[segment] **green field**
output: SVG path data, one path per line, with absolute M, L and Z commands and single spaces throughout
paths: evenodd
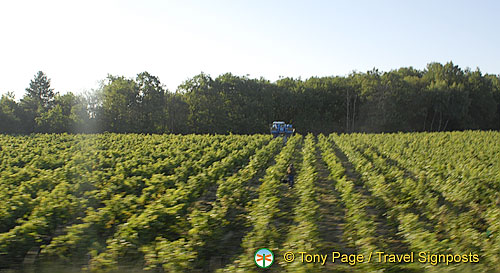
M 275 262 L 267 272 L 494 272 L 500 271 L 500 133 L 488 131 L 433 133 L 320 135 L 294 136 L 286 143 L 267 135 L 145 135 L 131 134 L 68 135 L 42 134 L 26 136 L 0 135 L 0 271 L 65 272 L 78 270 L 137 272 L 264 272 L 253 261 L 254 251 L 265 246 L 275 253 Z M 380 262 L 376 253 L 382 251 L 389 254 L 415 254 L 415 261 L 406 263 Z M 353 264 L 332 261 L 332 251 L 363 255 L 365 261 Z M 299 252 L 329 255 L 327 263 L 301 263 Z M 282 180 L 290 163 L 297 167 L 296 186 L 290 189 Z M 453 254 L 459 262 L 434 261 L 431 254 Z M 295 254 L 295 262 L 285 263 L 283 256 L 288 250 Z M 418 260 L 420 251 L 427 260 Z

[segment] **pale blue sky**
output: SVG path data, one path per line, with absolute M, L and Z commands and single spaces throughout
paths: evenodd
M 108 73 L 133 77 L 139 72 L 148 71 L 159 78 L 173 92 L 181 82 L 203 71 L 215 77 L 226 72 L 258 78 L 262 76 L 272 81 L 278 80 L 279 75 L 305 78 L 313 76 L 346 75 L 354 70 L 363 72 L 376 67 L 383 71 L 409 66 L 423 69 L 427 63 L 435 61 L 444 63 L 451 60 L 461 67 L 479 68 L 485 73 L 500 74 L 500 1 L 271 1 L 159 1 L 19 1 L 0 2 L 0 93 L 14 91 L 18 100 L 36 72 L 42 69 L 52 80 L 52 86 L 61 93 L 68 91 L 79 92 L 98 87 L 98 81 L 105 78 Z

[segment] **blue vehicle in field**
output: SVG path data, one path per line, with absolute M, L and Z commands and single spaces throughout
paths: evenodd
M 271 126 L 270 130 L 273 137 L 274 138 L 281 136 L 284 138 L 284 142 L 286 143 L 287 139 L 293 135 L 295 131 L 295 130 L 291 124 L 286 124 L 285 122 L 281 121 L 274 121 Z

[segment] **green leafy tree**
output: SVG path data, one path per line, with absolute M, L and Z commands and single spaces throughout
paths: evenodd
M 77 96 L 70 92 L 63 95 L 56 95 L 54 102 L 54 107 L 48 111 L 41 114 L 36 120 L 37 125 L 40 131 L 50 133 L 77 132 L 84 132 L 85 124 L 88 120 L 88 116 L 85 112 L 84 105 L 82 102 L 82 98 Z
M 137 99 L 140 123 L 140 132 L 151 132 L 155 133 L 164 132 L 166 127 L 166 119 L 165 108 L 166 98 L 165 96 L 166 92 L 164 87 L 158 78 L 146 72 L 143 72 L 137 75 L 136 81 L 138 90 L 138 97 Z
M 68 131 L 68 125 L 70 122 L 69 116 L 65 116 L 62 109 L 61 105 L 57 105 L 45 113 L 44 111 L 40 116 L 35 118 L 38 130 L 38 131 L 46 133 L 62 133 Z
M 21 126 L 21 120 L 19 116 L 20 114 L 20 106 L 16 103 L 13 92 L 9 92 L 3 95 L 0 99 L 0 133 L 22 133 Z
M 217 92 L 223 108 L 223 112 L 226 118 L 221 131 L 243 134 L 247 134 L 267 132 L 267 126 L 270 122 L 272 113 L 271 100 L 271 96 L 267 95 L 272 90 L 268 89 L 268 84 L 265 80 L 250 79 L 245 76 L 236 76 L 229 73 L 218 76 L 214 81 L 213 87 Z
M 188 125 L 189 111 L 189 104 L 185 100 L 183 94 L 177 92 L 173 94 L 167 94 L 166 99 L 166 120 L 167 132 L 172 133 L 178 133 L 185 134 L 190 132 Z
M 496 106 L 496 112 L 494 116 L 493 124 L 492 128 L 497 129 L 495 130 L 500 130 L 500 75 L 487 75 L 484 77 L 488 79 L 487 80 L 491 82 L 491 86 L 492 90 L 491 90 L 493 98 L 494 98 Z
M 494 123 L 497 105 L 494 95 L 494 90 L 492 81 L 485 77 L 483 77 L 481 72 L 478 68 L 475 72 L 466 71 L 467 82 L 465 84 L 469 94 L 469 98 L 470 102 L 468 110 L 467 127 L 469 129 L 495 129 Z
M 432 63 L 428 65 L 426 73 L 424 75 L 424 79 L 428 80 L 427 90 L 431 98 L 431 106 L 432 118 L 430 128 L 431 131 L 444 131 L 449 129 L 462 130 L 469 127 L 466 122 L 468 115 L 468 111 L 470 103 L 469 94 L 465 87 L 465 79 L 464 72 L 457 66 L 450 62 L 444 65 L 437 63 Z
M 107 131 L 123 133 L 128 132 L 136 132 L 140 131 L 140 120 L 136 119 L 139 116 L 138 103 L 139 92 L 135 81 L 124 77 L 117 77 L 109 75 L 107 79 L 107 83 L 103 86 L 102 93 L 101 121 L 103 122 L 103 129 Z
M 179 91 L 184 94 L 186 101 L 189 106 L 189 110 L 188 125 L 193 132 L 202 133 L 228 133 L 225 130 L 228 119 L 224 112 L 224 103 L 218 91 L 214 86 L 214 80 L 208 75 L 202 73 L 186 81 L 181 85 L 179 87 Z

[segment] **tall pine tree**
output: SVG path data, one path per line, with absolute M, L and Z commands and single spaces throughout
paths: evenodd
M 26 90 L 26 94 L 21 101 L 21 107 L 23 110 L 23 131 L 27 133 L 36 132 L 40 132 L 40 128 L 37 124 L 36 119 L 49 111 L 53 108 L 55 103 L 54 99 L 55 95 L 54 90 L 50 86 L 50 79 L 40 70 L 31 81 L 29 86 Z
M 51 109 L 54 105 L 54 98 L 55 94 L 52 88 L 50 88 L 50 81 L 45 74 L 40 70 L 35 76 L 35 78 L 30 82 L 30 86 L 26 90 L 27 93 L 26 96 L 33 101 L 37 103 L 37 105 L 42 107 L 43 111 L 45 112 Z

